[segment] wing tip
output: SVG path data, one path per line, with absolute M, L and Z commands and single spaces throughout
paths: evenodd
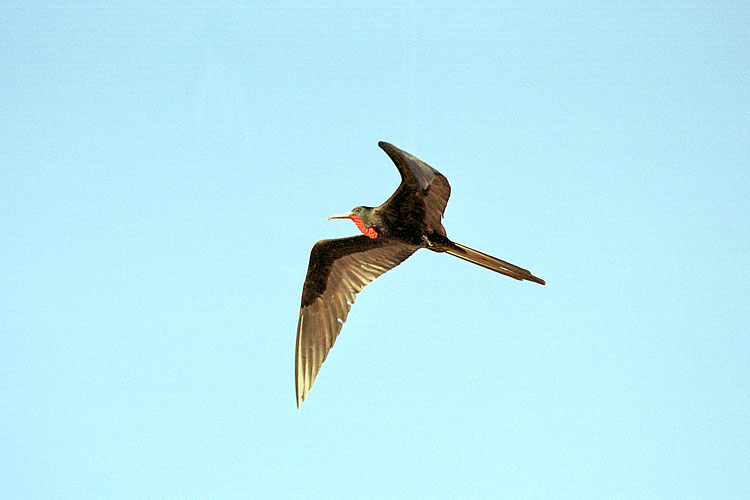
M 403 152 L 392 144 L 388 142 L 384 141 L 378 141 L 378 146 L 395 162 L 400 155 L 401 157 Z
M 297 410 L 301 409 L 301 405 L 304 401 L 306 396 L 307 391 L 306 391 L 304 386 L 300 384 L 300 383 L 299 379 L 297 382 L 296 389 L 296 396 Z

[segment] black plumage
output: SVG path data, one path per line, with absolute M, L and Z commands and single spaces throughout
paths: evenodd
M 446 178 L 436 170 L 412 155 L 386 142 L 379 142 L 379 146 L 390 156 L 401 174 L 401 183 L 391 197 L 378 207 L 357 207 L 345 214 L 333 215 L 328 218 L 347 218 L 353 220 L 363 235 L 320 241 L 314 245 L 303 289 L 297 334 L 295 366 L 297 405 L 304 401 L 320 368 L 340 331 L 358 292 L 376 278 L 399 264 L 420 248 L 447 253 L 518 280 L 529 280 L 544 285 L 544 281 L 522 268 L 454 242 L 448 238 L 441 221 L 450 193 L 450 186 Z

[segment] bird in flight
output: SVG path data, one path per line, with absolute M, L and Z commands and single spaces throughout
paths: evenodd
M 296 395 L 298 409 L 307 396 L 322 365 L 341 330 L 356 296 L 366 285 L 405 260 L 420 248 L 449 254 L 518 280 L 528 280 L 543 285 L 545 281 L 533 275 L 527 270 L 452 241 L 447 236 L 441 221 L 450 193 L 449 182 L 441 173 L 412 155 L 386 142 L 378 142 L 379 147 L 384 150 L 395 164 L 401 176 L 401 183 L 391 197 L 378 207 L 359 206 L 346 213 L 331 215 L 328 219 L 351 219 L 363 235 L 318 241 L 312 248 L 307 274 L 303 287 L 297 332 L 295 362 Z

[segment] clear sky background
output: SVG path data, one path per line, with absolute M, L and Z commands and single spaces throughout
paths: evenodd
M 750 355 L 748 273 L 750 170 L 750 13 L 747 2 L 680 2 L 494 3 L 463 7 L 412 2 L 302 5 L 293 3 L 81 3 L 74 7 L 5 2 L 0 11 L 0 498 L 399 498 L 750 499 Z M 364 289 L 301 411 L 295 405 L 294 350 L 300 295 L 311 247 L 319 239 L 356 234 L 350 221 L 326 221 L 328 214 L 383 202 L 398 185 L 400 176 L 376 142 L 388 140 L 446 174 L 454 190 L 443 221 L 452 239 L 530 269 L 549 285 L 517 282 L 456 259 L 423 250 Z

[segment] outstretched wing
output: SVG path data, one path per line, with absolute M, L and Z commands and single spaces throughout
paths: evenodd
M 418 248 L 400 242 L 369 238 L 363 235 L 338 239 L 322 240 L 315 244 L 311 252 L 309 267 L 303 288 L 301 306 L 297 332 L 295 367 L 297 405 L 304 401 L 321 367 L 347 318 L 351 306 L 355 301 L 355 295 L 371 282 L 409 257 Z
M 451 189 L 447 179 L 438 171 L 414 156 L 386 142 L 381 141 L 377 144 L 385 151 L 395 164 L 401 175 L 402 181 L 398 188 L 384 205 L 391 206 L 401 212 L 416 215 L 423 210 L 423 216 L 429 230 L 437 230 L 442 228 L 441 220 L 450 195 Z

